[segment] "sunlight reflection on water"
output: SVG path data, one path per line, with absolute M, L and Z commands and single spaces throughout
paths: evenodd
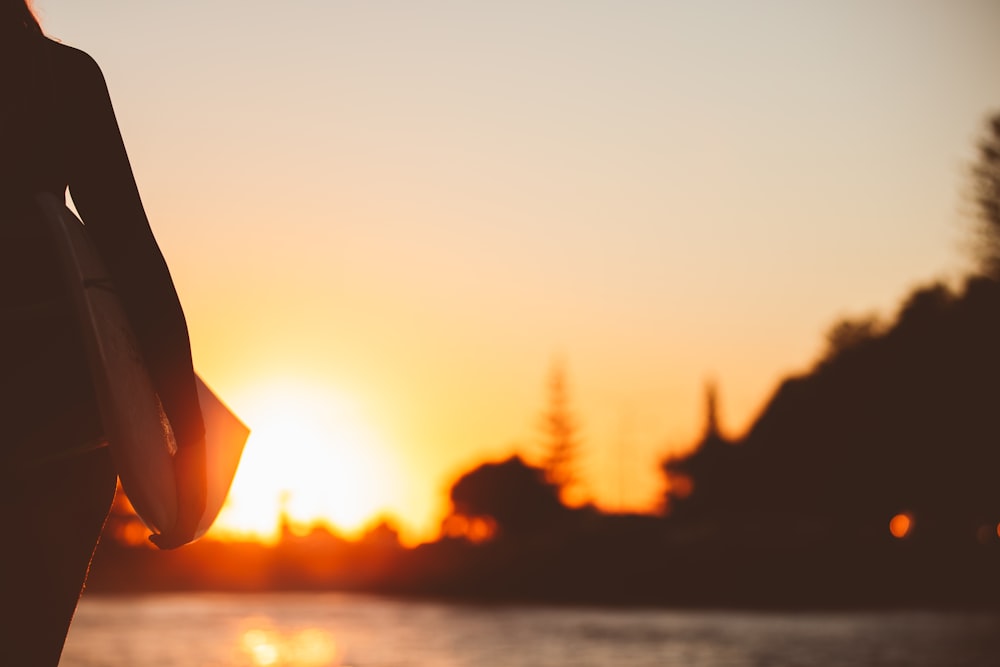
M 332 665 L 340 665 L 337 656 L 336 644 L 331 633 L 318 628 L 313 628 L 286 633 L 268 628 L 255 627 L 244 632 L 241 639 L 241 646 L 255 666 L 264 667 L 273 667 L 277 665 L 285 665 L 297 667 L 326 667 Z
M 761 667 L 773 665 L 879 667 L 994 667 L 1000 651 L 1000 614 L 941 612 L 790 613 L 604 609 L 464 605 L 333 594 L 255 594 L 249 595 L 180 594 L 118 597 L 85 596 L 68 639 L 61 667 L 606 667 Z

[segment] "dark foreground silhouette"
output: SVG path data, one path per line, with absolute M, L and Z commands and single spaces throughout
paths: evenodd
M 6 477 L 0 488 L 0 519 L 5 532 L 0 557 L 0 654 L 5 665 L 56 665 L 115 489 L 116 469 L 107 450 L 70 453 L 99 438 L 102 431 L 83 330 L 87 325 L 70 304 L 81 283 L 69 278 L 45 229 L 45 216 L 36 204 L 40 196 L 62 204 L 68 187 L 86 226 L 86 233 L 109 272 L 178 443 L 178 453 L 173 459 L 178 481 L 178 521 L 164 528 L 163 547 L 190 541 L 204 505 L 204 428 L 197 400 L 186 323 L 166 264 L 146 218 L 101 70 L 88 54 L 46 37 L 26 0 L 1 0 L 0 5 L 0 429 L 0 469 Z

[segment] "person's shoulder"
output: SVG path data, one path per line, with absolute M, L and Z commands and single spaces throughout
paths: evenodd
M 64 77 L 66 84 L 90 86 L 97 84 L 104 86 L 104 76 L 96 60 L 83 50 L 58 42 L 49 38 L 45 38 L 42 44 L 43 52 L 53 67 L 53 69 Z

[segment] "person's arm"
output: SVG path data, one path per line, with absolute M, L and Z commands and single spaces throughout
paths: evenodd
M 71 140 L 69 186 L 75 204 L 114 281 L 137 338 L 153 382 L 179 445 L 175 463 L 178 480 L 179 508 L 177 527 L 156 541 L 164 549 L 189 540 L 204 509 L 205 485 L 204 454 L 204 426 L 198 401 L 187 326 L 177 294 L 164 259 L 152 233 L 136 185 L 103 76 L 97 64 L 88 55 L 75 51 L 74 95 L 66 99 L 74 119 Z

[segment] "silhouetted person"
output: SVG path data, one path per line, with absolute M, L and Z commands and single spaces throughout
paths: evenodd
M 177 525 L 155 540 L 160 547 L 170 548 L 190 541 L 205 504 L 204 427 L 197 399 L 186 324 L 169 273 L 148 225 L 100 69 L 87 54 L 45 38 L 26 0 L 0 0 L 0 337 L 0 512 L 3 543 L 0 552 L 0 663 L 14 665 L 56 665 L 115 489 L 116 473 L 106 447 L 70 454 L 102 433 L 82 344 L 58 266 L 34 206 L 36 193 L 51 193 L 62 199 L 68 187 L 89 234 L 113 278 L 179 446 L 175 462 L 180 506 Z

